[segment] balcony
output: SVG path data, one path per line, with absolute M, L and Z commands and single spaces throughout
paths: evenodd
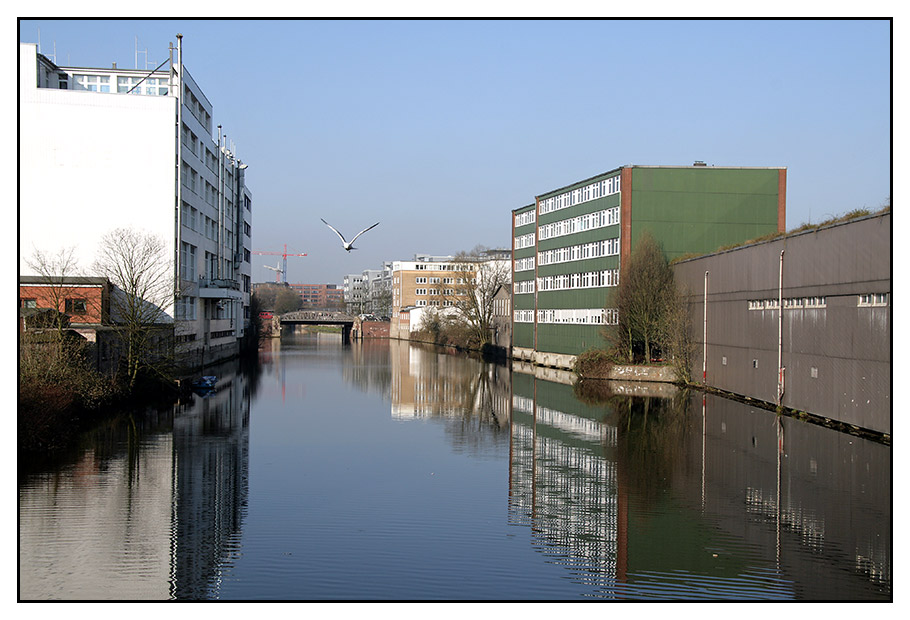
M 240 283 L 235 280 L 212 278 L 207 278 L 201 275 L 198 281 L 200 298 L 223 299 L 242 299 L 243 295 L 240 290 Z

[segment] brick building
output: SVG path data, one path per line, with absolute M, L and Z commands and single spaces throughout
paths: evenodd
M 98 325 L 110 323 L 110 308 L 111 284 L 106 278 L 96 277 L 59 277 L 52 280 L 38 276 L 19 276 L 19 309 L 52 309 L 67 315 L 70 325 Z
M 304 308 L 340 308 L 344 306 L 344 289 L 335 284 L 314 284 L 290 283 L 287 285 L 301 296 Z

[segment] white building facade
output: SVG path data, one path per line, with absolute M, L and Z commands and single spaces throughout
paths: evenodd
M 19 44 L 19 203 L 20 275 L 32 273 L 27 263 L 37 250 L 51 255 L 70 247 L 88 276 L 101 238 L 115 229 L 128 227 L 164 240 L 174 268 L 174 302 L 164 310 L 175 322 L 175 335 L 180 351 L 190 359 L 206 363 L 232 355 L 249 325 L 252 195 L 245 184 L 244 165 L 235 155 L 220 126 L 213 126 L 213 107 L 183 65 L 179 36 L 177 48 L 170 49 L 170 60 L 160 71 L 59 67 L 37 52 L 36 44 Z

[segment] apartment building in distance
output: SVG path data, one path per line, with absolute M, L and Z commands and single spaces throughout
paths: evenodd
M 786 168 L 714 167 L 698 162 L 691 166 L 626 166 L 538 195 L 533 203 L 512 211 L 513 248 L 512 277 L 512 351 L 513 357 L 546 366 L 570 368 L 576 356 L 588 349 L 603 346 L 602 326 L 616 321 L 616 313 L 607 307 L 610 293 L 619 284 L 620 266 L 628 259 L 639 237 L 648 230 L 661 245 L 668 260 L 691 253 L 703 253 L 785 229 Z
M 436 256 L 419 254 L 409 261 L 393 261 L 391 266 L 392 282 L 392 311 L 390 329 L 390 338 L 408 339 L 410 331 L 416 330 L 416 326 L 410 325 L 410 317 L 400 317 L 402 309 L 413 307 L 420 308 L 435 308 L 441 310 L 455 307 L 458 297 L 465 292 L 457 289 L 464 286 L 466 278 L 470 277 L 469 264 L 455 262 L 455 256 Z
M 32 275 L 27 262 L 36 249 L 51 255 L 71 247 L 83 269 L 90 269 L 101 237 L 121 227 L 162 238 L 174 270 L 174 301 L 164 309 L 173 326 L 179 352 L 191 366 L 235 355 L 249 323 L 252 195 L 245 182 L 245 167 L 221 126 L 213 122 L 213 105 L 183 64 L 182 39 L 178 34 L 177 46 L 161 52 L 167 60 L 158 70 L 58 66 L 29 43 L 19 44 L 19 203 L 20 275 Z

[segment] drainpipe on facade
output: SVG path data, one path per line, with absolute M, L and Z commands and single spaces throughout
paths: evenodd
M 181 176 L 182 170 L 182 34 L 177 33 L 178 51 L 177 76 L 176 84 L 174 84 L 173 43 L 169 43 L 169 79 L 172 83 L 171 93 L 176 93 L 177 114 L 176 119 L 176 147 L 177 153 L 175 165 L 175 232 L 174 263 L 174 290 L 173 294 L 174 314 L 176 319 L 178 298 L 180 291 L 180 279 L 181 259 L 180 254 L 182 246 L 182 180 Z
M 782 294 L 782 280 L 784 261 L 784 249 L 780 253 L 779 278 L 779 288 L 778 303 L 779 319 L 778 342 L 778 396 L 777 403 L 779 408 L 782 403 L 782 398 L 784 390 L 784 368 L 782 365 L 782 319 L 783 315 Z
M 706 378 L 707 356 L 707 291 L 709 271 L 706 271 L 704 278 L 704 311 L 703 334 L 703 385 L 707 384 Z
M 224 197 L 224 176 L 223 172 L 225 163 L 224 148 L 222 132 L 222 127 L 219 123 L 218 127 L 219 133 L 219 168 L 218 172 L 219 178 L 218 227 L 217 241 L 218 245 L 217 259 L 217 263 L 214 277 L 222 279 L 223 244 L 222 242 Z

